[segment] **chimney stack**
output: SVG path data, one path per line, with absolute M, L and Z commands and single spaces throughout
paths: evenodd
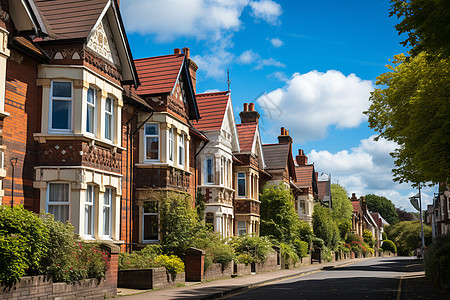
M 281 133 L 278 137 L 278 140 L 280 144 L 283 143 L 292 143 L 293 141 L 291 137 L 289 135 L 289 131 L 287 130 L 283 127 L 281 127 Z
M 356 197 L 356 193 L 352 193 L 352 195 L 350 199 L 352 201 L 358 201 L 358 198 Z
M 255 112 L 255 107 L 254 103 L 244 103 L 244 109 L 239 115 L 241 119 L 241 122 L 242 124 L 247 123 L 258 123 L 259 121 L 260 116 L 258 112 L 256 110 Z
M 174 54 L 181 54 L 182 53 L 181 50 L 182 49 L 176 48 L 174 50 Z
M 299 153 L 296 157 L 296 161 L 299 166 L 303 166 L 307 165 L 308 161 L 308 159 L 306 155 L 305 155 L 303 150 L 301 149 L 299 149 L 298 152 Z

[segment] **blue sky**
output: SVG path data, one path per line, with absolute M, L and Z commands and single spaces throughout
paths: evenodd
M 264 144 L 275 142 L 281 126 L 287 127 L 294 139 L 294 156 L 300 147 L 308 154 L 309 162 L 314 162 L 318 172 L 332 173 L 333 182 L 339 181 L 350 193 L 355 192 L 359 195 L 374 193 L 386 196 L 398 206 L 413 211 L 407 198 L 416 193 L 408 184 L 399 185 L 391 180 L 392 160 L 388 154 L 397 146 L 387 141 L 373 142 L 374 132 L 368 128 L 366 119 L 362 112 L 368 108 L 370 92 L 374 89 L 376 77 L 387 70 L 385 66 L 393 55 L 408 51 L 399 44 L 402 39 L 393 28 L 397 20 L 388 16 L 389 0 L 355 1 L 324 1 L 220 0 L 121 0 L 121 8 L 134 58 L 171 54 L 174 48 L 190 47 L 191 57 L 199 66 L 197 77 L 197 92 L 216 90 L 226 90 L 226 70 L 230 69 L 232 99 L 237 119 L 244 102 L 256 102 L 257 109 L 263 115 L 261 132 Z M 429 202 L 435 189 L 424 189 L 424 199 Z

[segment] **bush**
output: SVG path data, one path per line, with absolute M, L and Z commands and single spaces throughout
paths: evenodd
M 156 261 L 156 257 L 162 253 L 160 245 L 149 245 L 139 251 L 134 251 L 130 253 L 119 253 L 119 270 L 128 269 L 147 269 L 151 268 L 160 267 L 160 266 Z
M 336 247 L 338 243 L 340 238 L 340 234 L 339 229 L 332 217 L 332 216 L 328 208 L 324 207 L 320 204 L 316 204 L 313 211 L 312 218 L 313 230 L 315 235 L 320 238 L 324 241 L 324 245 L 332 249 Z
M 426 277 L 430 279 L 435 286 L 449 288 L 450 286 L 450 234 L 449 234 L 436 237 L 433 242 L 428 248 L 425 252 L 424 263 L 425 261 L 425 271 Z
M 39 272 L 42 260 L 46 254 L 48 248 L 46 248 L 49 236 L 48 230 L 43 222 L 33 213 L 24 209 L 22 206 L 11 207 L 2 205 L 0 209 L 0 281 L 8 284 L 12 284 L 22 276 Z
M 363 238 L 364 242 L 368 244 L 371 248 L 373 248 L 375 244 L 375 241 L 372 232 L 368 230 L 364 230 L 363 234 Z
M 296 239 L 293 244 L 294 247 L 298 256 L 301 258 L 302 258 L 306 257 L 309 251 L 309 245 L 307 242 Z
M 384 240 L 381 247 L 383 250 L 384 251 L 389 251 L 393 253 L 397 253 L 397 248 L 393 241 L 389 240 Z
M 322 249 L 324 246 L 324 242 L 321 238 L 315 237 L 313 237 L 312 240 L 312 247 L 315 249 Z
M 267 261 L 267 256 L 272 249 L 272 244 L 267 237 L 259 236 L 242 235 L 240 236 L 231 238 L 230 243 L 233 247 L 240 260 L 242 254 L 248 254 L 251 258 L 252 262 L 257 262 L 259 263 Z
M 386 227 L 386 231 L 388 238 L 394 242 L 397 248 L 398 254 L 408 256 L 413 255 L 414 251 L 418 248 L 421 243 L 421 225 L 420 221 L 403 221 L 393 225 Z M 432 237 L 431 236 L 431 227 L 424 224 L 423 226 L 425 237 L 425 244 L 430 246 Z
M 174 275 L 184 272 L 184 268 L 185 268 L 183 261 L 178 257 L 174 255 L 169 256 L 165 255 L 161 255 L 156 258 L 156 262 L 158 265 L 163 266 L 166 268 L 166 272 L 169 274 Z
M 382 238 L 383 242 L 385 240 L 387 240 L 387 236 L 385 231 L 383 231 L 382 234 Z
M 327 262 L 331 262 L 333 259 L 333 257 L 332 250 L 325 246 L 324 246 L 322 250 L 322 256 L 323 260 Z
M 234 249 L 231 245 L 225 243 L 225 240 L 221 237 L 220 233 L 216 233 L 212 232 L 205 228 L 202 228 L 202 230 L 198 231 L 196 235 L 193 240 L 193 246 L 200 249 L 205 250 L 205 260 L 204 267 L 205 269 L 212 265 L 212 263 L 221 263 L 225 266 L 233 260 L 235 256 Z
M 300 259 L 296 252 L 294 248 L 288 244 L 284 243 L 280 243 L 279 248 L 280 246 L 280 254 L 282 261 L 284 264 L 284 268 L 288 269 L 291 264 L 295 265 Z

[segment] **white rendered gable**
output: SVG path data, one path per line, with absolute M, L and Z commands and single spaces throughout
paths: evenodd
M 224 131 L 228 132 L 231 136 L 230 135 L 230 140 L 233 152 L 240 152 L 240 148 L 238 138 L 237 129 L 232 106 L 231 96 L 229 96 L 227 106 L 224 114 L 224 118 L 222 123 L 221 130 Z
M 92 31 L 89 38 L 87 45 L 90 49 L 94 51 L 104 58 L 116 65 L 120 67 L 120 60 L 118 54 L 117 48 L 112 35 L 110 27 L 108 23 L 107 16 L 105 15 L 100 23 L 99 21 L 96 26 Z

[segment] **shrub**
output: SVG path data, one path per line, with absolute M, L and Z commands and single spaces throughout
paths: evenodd
M 241 253 L 236 257 L 237 263 L 242 263 L 246 265 L 248 265 L 254 262 L 254 257 L 251 255 L 247 253 Z
M 17 280 L 22 276 L 39 272 L 42 258 L 46 255 L 46 247 L 49 236 L 48 230 L 43 222 L 33 213 L 24 209 L 22 206 L 16 206 L 12 208 L 8 206 L 0 206 L 0 281 L 11 284 Z
M 169 256 L 165 255 L 161 255 L 156 258 L 156 262 L 157 264 L 165 267 L 168 274 L 175 275 L 184 272 L 184 268 L 185 268 L 183 261 L 178 257 L 174 255 Z
M 252 257 L 252 262 L 264 262 L 267 260 L 267 256 L 272 249 L 272 244 L 267 237 L 259 236 L 241 235 L 243 236 L 233 237 L 231 238 L 230 243 L 233 247 L 238 257 L 242 254 L 246 254 Z
M 421 242 L 421 225 L 420 221 L 403 221 L 393 225 L 386 227 L 387 237 L 394 242 L 397 248 L 398 255 L 404 255 L 408 256 L 413 254 L 413 253 L 419 246 Z M 425 237 L 425 244 L 430 246 L 432 237 L 431 236 L 431 227 L 424 224 L 423 226 Z
M 307 256 L 309 249 L 309 245 L 307 242 L 296 239 L 293 244 L 294 247 L 298 256 L 301 258 L 303 258 Z
M 329 247 L 324 246 L 322 250 L 322 256 L 323 260 L 327 262 L 331 262 L 333 259 L 333 255 L 331 249 L 327 248 Z
M 220 233 L 215 233 L 210 231 L 203 226 L 197 233 L 193 240 L 193 247 L 205 250 L 205 261 L 204 265 L 205 269 L 212 265 L 212 263 L 221 263 L 225 266 L 226 265 L 233 260 L 235 256 L 234 249 L 231 245 L 225 243 L 225 240 L 221 237 Z
M 292 264 L 295 266 L 296 263 L 300 260 L 294 248 L 288 244 L 284 243 L 280 243 L 279 248 L 280 246 L 280 255 L 285 268 L 290 268 L 288 267 Z
M 383 250 L 384 251 L 389 251 L 393 253 L 397 253 L 397 248 L 393 241 L 389 240 L 384 240 L 381 247 Z
M 328 208 L 324 207 L 320 204 L 316 204 L 313 211 L 312 218 L 313 230 L 315 235 L 323 240 L 326 247 L 332 248 L 332 249 L 336 247 L 339 241 L 340 235 L 339 230 Z
M 156 262 L 156 257 L 161 254 L 161 245 L 149 245 L 139 251 L 134 251 L 131 253 L 119 253 L 119 269 L 145 269 L 152 268 L 161 266 Z
M 383 231 L 382 234 L 382 238 L 383 242 L 385 240 L 387 240 L 387 236 L 385 231 Z
M 441 287 L 450 287 L 450 268 L 447 266 L 450 266 L 450 234 L 449 234 L 436 237 L 433 242 L 428 248 L 425 252 L 424 263 L 425 261 L 425 271 L 426 277 L 432 281 L 434 285 Z
M 363 238 L 364 242 L 368 244 L 371 248 L 373 248 L 375 244 L 375 241 L 372 232 L 368 230 L 364 230 L 363 234 Z
M 322 249 L 324 246 L 324 242 L 321 238 L 315 237 L 313 237 L 312 240 L 312 245 L 314 249 Z

